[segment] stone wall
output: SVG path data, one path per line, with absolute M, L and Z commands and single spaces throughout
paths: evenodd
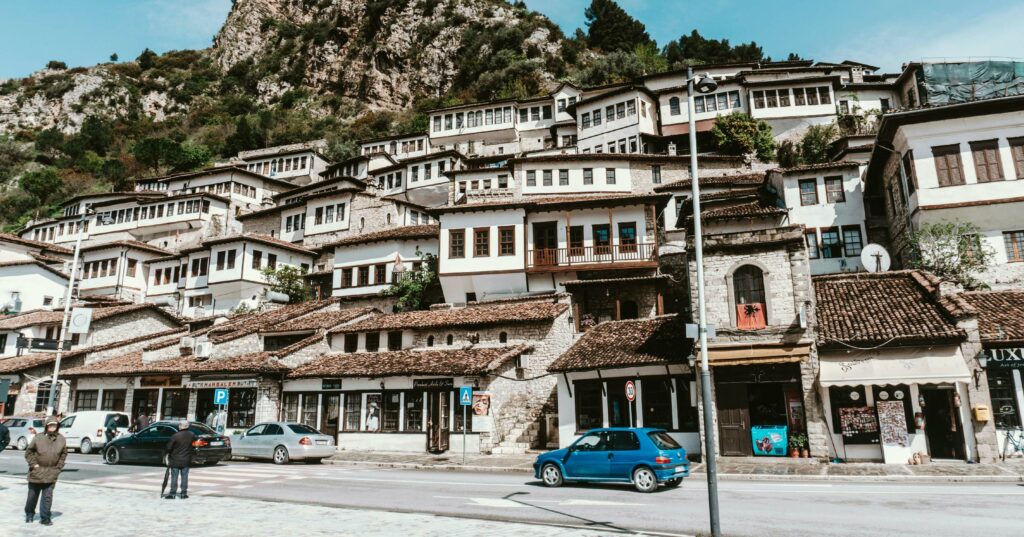
M 95 321 L 91 324 L 88 345 L 102 345 L 124 340 L 129 337 L 133 337 L 165 331 L 179 326 L 179 324 L 165 316 L 149 309 L 145 309 L 138 311 L 117 315 Z

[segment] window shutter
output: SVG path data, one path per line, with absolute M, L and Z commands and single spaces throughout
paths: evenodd
M 1017 179 L 1024 179 L 1024 138 L 1009 139 L 1012 157 L 1014 162 Z
M 945 155 L 937 154 L 934 158 L 939 186 L 949 186 L 949 172 Z

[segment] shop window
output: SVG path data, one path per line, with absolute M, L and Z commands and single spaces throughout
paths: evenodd
M 301 413 L 298 421 L 303 424 L 311 426 L 315 428 L 317 425 L 317 416 L 319 397 L 317 393 L 303 393 L 302 396 Z
M 46 412 L 51 390 L 51 381 L 44 381 L 39 383 L 38 382 L 36 397 L 35 412 Z M 60 390 L 58 385 L 57 394 L 55 397 L 55 406 L 59 400 L 59 394 Z
M 733 279 L 736 313 L 736 326 L 740 329 L 759 329 L 767 326 L 766 317 L 766 305 L 763 272 L 758 267 L 751 265 L 744 265 L 735 271 Z
M 163 393 L 161 415 L 161 420 L 174 421 L 187 420 L 189 394 L 187 389 L 164 389 Z
M 404 431 L 422 431 L 423 425 L 423 391 L 410 391 L 405 392 Z
M 215 393 L 215 389 L 199 389 L 197 392 L 196 415 L 196 420 L 201 421 L 208 426 L 212 428 L 216 428 L 216 422 L 218 407 L 213 403 Z M 133 413 L 133 418 L 138 414 Z
M 360 393 L 354 393 L 350 392 L 344 394 L 344 408 L 343 431 L 359 431 L 362 403 L 362 398 Z
M 123 412 L 125 410 L 126 390 L 104 390 L 100 410 L 117 411 Z
M 831 386 L 829 390 L 833 433 L 842 434 L 844 443 L 849 444 L 870 444 L 879 442 L 877 418 L 872 408 L 867 405 L 864 386 L 847 387 Z
M 590 380 L 588 381 L 578 381 L 574 383 L 574 395 L 576 411 L 576 420 L 577 432 L 581 432 L 596 428 L 603 427 L 603 407 L 602 380 Z
M 95 410 L 97 406 L 98 390 L 80 390 L 76 393 L 74 410 L 79 411 Z
M 227 428 L 247 428 L 253 426 L 255 422 L 256 394 L 256 388 L 237 388 L 229 391 L 228 417 L 227 424 Z
M 684 377 L 675 377 L 676 400 L 678 421 L 678 426 L 677 430 L 684 432 L 699 432 L 699 427 L 698 408 L 694 402 L 696 399 L 691 390 L 691 386 L 696 386 L 690 382 L 694 379 L 688 375 Z
M 666 377 L 641 378 L 641 384 L 643 407 L 643 423 L 645 427 L 653 427 L 673 430 L 672 415 L 672 404 L 671 379 Z
M 994 418 L 996 429 L 1011 429 L 1021 426 L 1020 410 L 1016 399 L 1012 369 L 996 369 L 990 368 L 987 372 L 988 382 Z
M 465 408 L 465 412 L 463 412 L 463 408 L 456 406 L 455 411 L 455 418 L 452 431 L 455 432 L 462 432 L 464 423 L 465 423 L 467 427 L 466 432 L 473 432 L 472 422 L 473 410 L 472 408 Z M 454 395 L 458 398 L 458 392 L 456 391 Z
M 283 417 L 284 421 L 293 422 L 298 422 L 298 413 L 299 393 L 285 393 L 283 399 L 282 407 L 283 411 Z
M 880 401 L 902 401 L 905 412 L 905 420 L 910 434 L 916 432 L 916 423 L 914 419 L 914 413 L 911 400 L 909 386 L 905 385 L 889 385 L 885 386 L 873 386 L 873 399 L 876 404 Z

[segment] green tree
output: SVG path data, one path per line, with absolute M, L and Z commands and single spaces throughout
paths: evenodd
M 606 52 L 618 51 L 631 52 L 639 45 L 654 44 L 642 23 L 632 17 L 613 0 L 592 0 L 590 6 L 585 9 L 586 26 L 588 27 L 587 40 L 590 47 Z
M 826 125 L 814 125 L 809 127 L 801 139 L 799 146 L 800 159 L 803 164 L 815 164 L 824 163 L 829 161 L 828 152 L 830 144 L 839 137 L 839 130 L 835 123 L 831 123 Z
M 764 121 L 756 120 L 746 113 L 735 112 L 730 114 L 719 117 L 711 131 L 712 138 L 715 140 L 718 151 L 725 154 L 736 155 L 756 154 L 757 158 L 762 161 L 770 161 L 775 159 L 775 145 L 773 139 L 771 126 Z
M 131 150 L 132 154 L 139 163 L 147 167 L 155 174 L 159 174 L 162 168 L 170 163 L 180 150 L 179 144 L 171 139 L 160 137 L 149 137 L 141 139 L 133 145 Z
M 50 128 L 39 132 L 36 136 L 34 144 L 37 151 L 46 154 L 51 154 L 57 151 L 62 151 L 65 141 L 65 137 L 61 131 L 55 128 Z
M 67 66 L 65 62 L 56 60 L 52 60 L 47 63 L 46 67 L 49 69 L 58 70 L 66 70 Z
M 247 117 L 240 117 L 236 124 L 235 130 L 225 141 L 225 154 L 237 154 L 238 152 L 257 148 L 263 146 L 264 137 L 262 130 L 252 125 Z
M 643 74 L 648 75 L 664 72 L 668 69 L 668 63 L 665 57 L 659 51 L 653 42 L 650 43 L 638 44 L 634 49 L 633 53 L 641 67 Z
M 97 116 L 89 116 L 84 121 L 77 137 L 81 141 L 83 150 L 92 151 L 101 156 L 105 156 L 108 148 L 112 145 L 114 138 L 113 130 L 109 122 Z
M 629 82 L 644 75 L 644 67 L 637 56 L 627 52 L 617 51 L 596 58 L 589 66 L 579 73 L 578 78 L 580 83 L 586 86 L 595 86 L 613 83 Z
M 210 161 L 212 157 L 210 150 L 204 145 L 193 143 L 185 143 L 179 145 L 176 151 L 171 154 L 169 158 L 169 163 L 174 171 L 190 171 L 200 169 Z
M 142 71 L 148 70 L 154 67 L 157 57 L 156 53 L 146 47 L 143 52 L 138 56 L 136 60 Z
M 432 304 L 432 298 L 438 294 L 439 282 L 437 271 L 437 257 L 432 254 L 419 252 L 422 262 L 418 271 L 408 271 L 402 278 L 380 293 L 382 296 L 397 298 L 396 307 L 399 311 L 407 311 L 427 309 Z
M 112 53 L 109 58 L 111 62 L 117 62 L 119 59 L 119 57 L 117 53 Z
M 988 286 L 977 279 L 976 275 L 984 271 L 992 262 L 994 251 L 980 240 L 980 227 L 968 222 L 946 222 L 926 223 L 911 233 L 909 241 L 910 259 L 909 265 L 913 268 L 927 270 L 944 280 L 958 283 L 969 289 L 984 288 Z
M 17 169 L 31 158 L 29 151 L 24 148 L 22 144 L 7 136 L 0 136 L 0 182 L 5 182 L 15 175 Z
M 63 181 L 57 173 L 55 169 L 49 167 L 23 174 L 18 182 L 21 189 L 33 197 L 37 202 L 39 206 L 46 206 L 52 201 L 58 198 L 63 189 Z
M 665 49 L 665 54 L 668 64 L 673 68 L 678 68 L 682 66 L 712 63 L 758 62 L 764 61 L 763 49 L 753 41 L 749 43 L 734 46 L 730 44 L 728 39 L 717 40 L 704 38 L 695 28 L 689 35 L 682 35 L 679 39 L 669 42 Z
M 308 301 L 312 298 L 312 290 L 308 280 L 305 278 L 306 270 L 291 266 L 285 265 L 281 265 L 275 269 L 268 266 L 262 269 L 262 273 L 270 287 L 271 291 L 277 292 L 285 294 L 289 297 L 289 303 L 296 303 Z

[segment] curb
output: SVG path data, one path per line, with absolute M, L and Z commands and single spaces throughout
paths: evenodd
M 822 482 L 901 483 L 1024 483 L 1024 476 L 1019 475 L 976 476 L 970 475 L 944 476 L 896 475 L 877 476 L 859 475 L 808 475 L 740 474 L 719 474 L 719 479 L 733 481 L 818 481 Z M 450 472 L 469 472 L 523 474 L 533 475 L 533 468 L 462 465 L 435 465 L 416 463 L 361 461 L 333 460 L 323 459 L 323 463 L 335 465 L 370 468 L 420 470 Z M 705 478 L 705 472 L 692 472 L 691 477 Z

